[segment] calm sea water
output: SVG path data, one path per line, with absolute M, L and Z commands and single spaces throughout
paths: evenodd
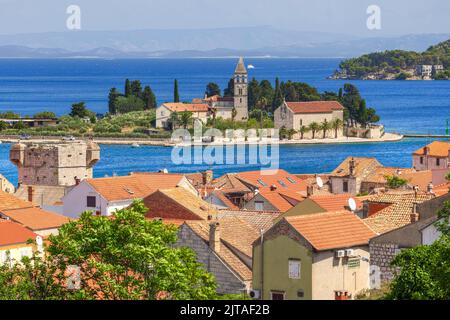
M 115 86 L 121 90 L 125 78 L 140 79 L 144 85 L 151 85 L 157 96 L 159 102 L 171 101 L 174 78 L 178 79 L 182 101 L 188 101 L 195 97 L 201 97 L 208 82 L 216 82 L 224 89 L 234 69 L 237 59 L 164 59 L 142 60 L 17 60 L 1 59 L 0 64 L 0 111 L 13 110 L 26 116 L 44 110 L 54 111 L 59 115 L 69 112 L 72 102 L 85 101 L 92 110 L 102 113 L 107 111 L 107 97 L 109 88 Z M 450 115 L 450 81 L 349 81 L 358 87 L 370 106 L 375 107 L 388 131 L 406 133 L 444 133 L 446 120 Z M 407 139 L 402 142 L 343 145 L 280 146 L 280 166 L 289 171 L 297 173 L 322 172 L 330 171 L 348 155 L 377 157 L 383 164 L 393 166 L 411 166 L 411 152 L 429 142 L 429 139 Z M 302 81 L 318 87 L 320 91 L 337 91 L 346 81 L 325 80 L 339 64 L 340 59 L 247 59 L 246 63 L 255 65 L 255 69 L 250 70 L 250 77 L 273 80 L 278 77 L 282 80 Z M 193 172 L 210 167 L 203 165 L 175 166 L 170 161 L 171 149 L 162 147 L 144 147 L 136 149 L 126 146 L 106 146 L 102 147 L 102 159 L 96 166 L 94 172 L 97 177 L 115 174 L 126 174 L 131 171 L 152 171 L 164 168 L 174 171 Z M 13 182 L 17 183 L 16 170 L 8 161 L 9 144 L 2 144 L 0 148 L 0 172 Z M 217 175 L 227 172 L 256 169 L 257 166 L 213 166 Z

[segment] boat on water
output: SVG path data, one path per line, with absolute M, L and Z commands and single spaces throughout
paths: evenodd
M 246 67 L 249 69 L 254 69 L 255 67 L 251 64 L 250 64 Z
M 134 143 L 130 146 L 133 148 L 138 148 L 141 146 L 137 143 Z

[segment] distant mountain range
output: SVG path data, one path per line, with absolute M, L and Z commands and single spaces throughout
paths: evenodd
M 430 43 L 437 43 L 449 38 L 450 34 L 429 34 L 386 37 L 362 38 L 348 35 L 318 32 L 303 32 L 288 30 L 282 30 L 271 27 L 230 28 L 195 30 L 148 30 L 126 31 L 75 31 L 10 35 L 0 35 L 0 58 L 153 58 L 157 57 L 166 58 L 232 57 L 241 55 L 259 57 L 350 57 L 371 52 L 395 49 L 422 51 L 427 49 Z

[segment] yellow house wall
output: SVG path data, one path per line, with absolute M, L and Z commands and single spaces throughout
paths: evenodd
M 10 255 L 11 260 L 20 261 L 22 260 L 21 250 L 25 248 L 30 248 L 31 252 L 35 251 L 35 245 L 24 243 L 26 244 L 20 244 L 5 246 L 1 246 L 0 249 L 0 264 L 3 262 L 1 258 L 3 258 L 4 255 L 8 250 Z
M 335 290 L 345 290 L 352 294 L 353 298 L 361 290 L 369 288 L 369 271 L 370 267 L 369 262 L 360 260 L 360 266 L 355 268 L 349 268 L 347 264 L 347 258 L 343 258 L 339 259 L 335 258 L 335 250 L 315 253 L 312 266 L 312 284 L 313 282 L 312 297 L 313 300 L 335 300 Z M 355 256 L 359 256 L 369 258 L 368 246 L 354 248 Z
M 262 297 L 265 301 L 271 299 L 270 291 L 285 291 L 285 299 L 292 300 L 310 300 L 312 297 L 311 278 L 312 272 L 312 259 L 311 252 L 287 236 L 282 235 L 272 239 L 264 240 L 264 280 Z M 262 290 L 261 275 L 261 245 L 255 245 L 253 252 L 253 288 L 257 290 Z M 301 275 L 300 279 L 290 279 L 288 274 L 289 270 L 289 259 L 297 259 L 301 260 Z M 304 290 L 304 297 L 300 298 L 296 295 L 299 289 Z

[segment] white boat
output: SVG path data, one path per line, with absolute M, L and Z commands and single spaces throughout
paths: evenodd
M 249 69 L 253 69 L 256 68 L 252 65 L 250 64 L 246 67 Z
M 141 146 L 137 143 L 134 143 L 130 146 L 133 148 L 138 148 Z

